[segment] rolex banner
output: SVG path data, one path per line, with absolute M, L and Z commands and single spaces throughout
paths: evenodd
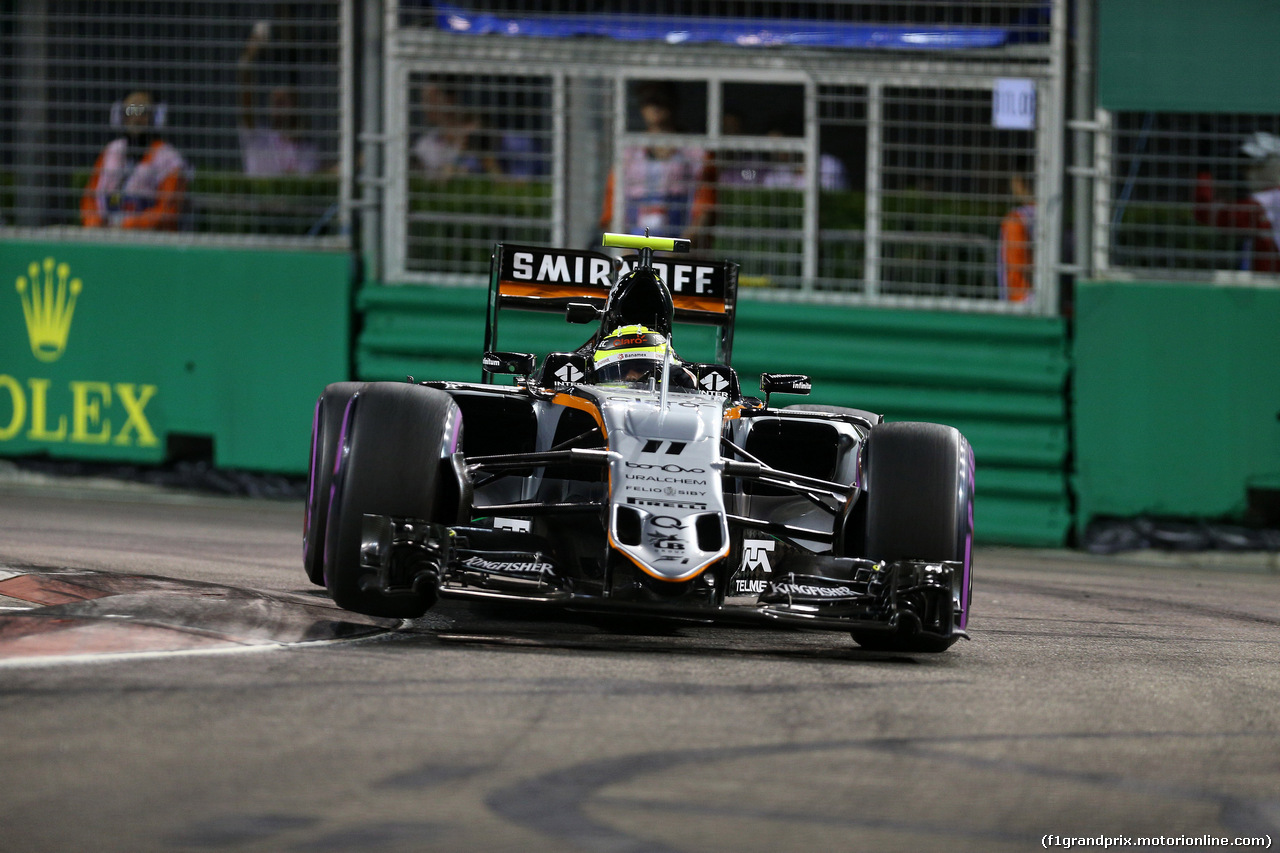
M 6 283 L 0 290 L 0 457 L 32 454 L 105 461 L 162 462 L 175 447 L 212 446 L 214 463 L 222 467 L 291 473 L 306 472 L 313 403 L 326 383 L 346 379 L 349 369 L 349 263 L 343 253 L 227 250 L 170 246 L 93 245 L 80 243 L 0 242 L 0 267 Z

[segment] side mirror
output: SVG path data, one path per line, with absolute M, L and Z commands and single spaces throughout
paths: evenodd
M 536 356 L 532 354 L 511 352 L 486 352 L 482 359 L 482 366 L 487 373 L 494 374 L 498 373 L 528 376 L 532 373 L 536 365 Z
M 760 389 L 765 395 L 765 406 L 768 406 L 770 395 L 774 393 L 783 393 L 799 395 L 809 395 L 811 390 L 811 381 L 809 376 L 801 374 L 777 374 L 761 373 Z
M 570 302 L 566 308 L 566 321 L 573 324 L 586 324 L 598 322 L 603 312 L 591 303 Z

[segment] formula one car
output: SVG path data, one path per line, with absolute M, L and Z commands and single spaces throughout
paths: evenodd
M 688 252 L 687 240 L 605 234 L 604 246 L 638 251 L 620 258 L 597 252 L 497 244 L 492 260 L 481 381 L 341 382 L 326 387 L 315 410 L 304 540 L 305 571 L 343 608 L 378 616 L 415 618 L 440 598 L 526 601 L 567 608 L 710 621 L 746 620 L 849 632 L 859 645 L 876 650 L 940 652 L 965 635 L 972 593 L 973 457 L 967 440 L 952 427 L 925 423 L 888 423 L 870 411 L 823 405 L 770 406 L 776 394 L 808 394 L 811 382 L 801 374 L 762 374 L 763 399 L 743 394 L 731 363 L 738 266 L 730 262 L 655 260 L 654 251 Z M 499 319 L 521 310 L 564 313 L 570 322 L 596 324 L 586 344 L 542 357 L 497 348 Z M 683 361 L 671 346 L 674 322 L 707 326 L 714 339 L 714 360 Z

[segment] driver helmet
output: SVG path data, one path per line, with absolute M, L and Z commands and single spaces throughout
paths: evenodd
M 603 338 L 593 352 L 592 366 L 595 382 L 603 384 L 619 384 L 645 382 L 661 374 L 663 364 L 671 347 L 667 337 L 644 325 L 635 324 L 618 328 Z
M 623 275 L 609 293 L 602 322 L 602 332 L 608 336 L 623 326 L 641 325 L 658 334 L 669 338 L 672 332 L 674 309 L 672 294 L 653 268 L 639 267 Z

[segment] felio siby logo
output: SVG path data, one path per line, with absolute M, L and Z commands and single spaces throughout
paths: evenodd
M 56 390 L 52 379 L 31 376 L 23 382 L 11 375 L 0 374 L 0 443 L 23 436 L 30 441 L 148 447 L 160 444 L 144 410 L 158 390 L 156 385 L 125 382 L 71 380 Z M 68 263 L 50 257 L 29 263 L 25 274 L 15 278 L 32 354 L 42 363 L 57 362 L 65 353 L 77 302 L 85 287 L 81 279 L 73 276 Z

